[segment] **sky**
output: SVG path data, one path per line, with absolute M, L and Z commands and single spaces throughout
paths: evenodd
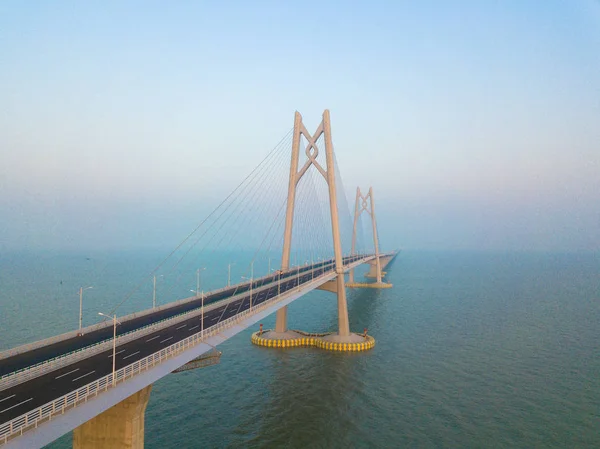
M 600 251 L 600 0 L 492 1 L 247 2 L 53 1 L 0 1 L 0 252 L 10 250 L 128 248 L 177 244 L 292 128 L 294 111 L 300 111 L 309 130 L 315 129 L 325 108 L 331 110 L 332 132 L 339 166 L 350 203 L 357 185 L 374 188 L 382 247 L 435 250 L 554 251 Z

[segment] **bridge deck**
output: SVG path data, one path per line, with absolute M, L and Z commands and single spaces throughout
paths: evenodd
M 0 423 L 5 423 L 56 399 L 112 372 L 112 349 L 101 352 L 56 370 L 51 371 L 0 392 Z M 202 326 L 208 331 L 219 323 L 247 311 L 250 305 L 250 294 L 241 294 L 230 288 L 229 295 L 224 298 L 219 293 L 219 299 L 214 298 L 209 302 L 205 299 L 204 318 L 202 322 L 198 313 L 189 313 L 190 317 L 179 320 L 174 324 L 165 323 L 165 327 L 118 346 L 116 353 L 116 370 L 120 369 L 159 351 L 164 348 L 199 332 Z M 278 275 L 270 276 L 256 280 L 253 284 L 252 308 L 294 289 L 300 289 L 315 278 L 328 274 L 333 274 L 332 261 L 327 261 L 287 272 L 278 283 Z M 354 256 L 345 258 L 345 265 L 364 262 L 374 256 Z M 187 309 L 198 311 L 201 304 L 197 301 L 191 301 L 196 307 Z M 103 332 L 99 332 L 96 338 L 104 338 Z M 4 426 L 0 426 L 0 433 L 4 433 Z M 248 293 L 249 284 L 244 287 Z M 37 354 L 30 360 L 36 360 Z

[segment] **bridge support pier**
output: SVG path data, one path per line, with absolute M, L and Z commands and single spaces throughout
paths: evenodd
M 345 284 L 342 249 L 339 222 L 335 170 L 335 162 L 331 134 L 330 117 L 329 110 L 324 110 L 322 122 L 312 136 L 303 125 L 301 115 L 296 111 L 294 125 L 288 193 L 281 268 L 283 272 L 289 270 L 290 253 L 291 249 L 295 198 L 297 184 L 308 169 L 312 166 L 322 175 L 328 187 L 335 265 L 337 277 L 322 288 L 337 294 L 338 318 L 338 333 L 322 334 L 323 345 L 328 345 L 337 350 L 353 350 L 364 343 L 366 336 L 361 336 L 350 332 Z M 275 330 L 266 332 L 260 336 L 260 341 L 275 343 L 279 342 L 279 348 L 283 344 L 287 345 L 291 341 L 302 341 L 301 336 L 296 332 L 287 330 L 287 307 L 283 307 L 277 311 Z M 308 160 L 299 169 L 299 149 L 301 135 L 307 140 L 308 144 L 304 150 Z M 317 161 L 319 150 L 316 143 L 322 134 L 324 136 L 325 152 L 325 167 Z M 337 349 L 338 347 L 347 349 Z
M 370 187 L 367 195 L 363 195 L 359 187 L 357 187 L 355 206 L 355 211 L 353 229 L 351 254 L 354 255 L 356 251 L 357 226 L 358 218 L 364 210 L 371 217 L 374 247 L 375 253 L 375 259 L 369 262 L 369 270 L 365 277 L 376 280 L 375 283 L 368 284 L 355 282 L 354 275 L 354 269 L 350 270 L 348 286 L 352 288 L 391 288 L 391 284 L 383 282 L 382 278 L 386 273 L 382 270 L 389 261 L 389 259 L 384 263 L 379 253 L 379 246 L 373 195 L 373 189 Z
M 152 385 L 149 385 L 78 427 L 73 431 L 73 449 L 144 449 L 144 424 L 145 412 L 150 396 Z

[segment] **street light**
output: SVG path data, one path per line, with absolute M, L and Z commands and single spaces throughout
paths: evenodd
M 203 334 L 204 326 L 203 328 L 204 316 L 204 295 L 203 291 L 200 293 L 201 297 L 201 338 L 203 338 Z M 198 296 L 198 291 L 196 291 L 196 296 Z M 193 292 L 195 291 L 191 290 L 189 291 Z
M 83 291 L 88 289 L 92 289 L 94 287 L 90 286 L 85 288 L 81 287 L 80 286 L 79 293 L 79 300 L 80 298 L 79 305 L 80 305 L 79 310 L 79 330 L 83 329 L 82 328 L 82 301 Z
M 112 318 L 108 315 L 98 312 L 99 316 L 103 316 L 113 320 L 113 355 L 112 378 L 112 383 L 113 387 L 115 386 L 116 382 L 115 374 L 116 360 L 116 326 L 117 324 L 121 324 L 116 318 L 116 313 Z
M 197 269 L 197 279 L 196 296 L 200 295 L 199 294 L 200 288 L 200 272 L 206 270 L 206 267 L 202 267 Z
M 153 277 L 153 308 L 156 308 L 156 280 L 157 276 L 155 274 Z M 159 275 L 158 278 L 163 277 L 163 275 Z
M 228 288 L 230 286 L 231 270 L 231 266 L 236 264 L 234 263 L 229 263 L 228 266 L 228 280 L 227 284 Z
M 244 277 L 246 276 L 241 276 L 242 278 L 250 281 L 250 292 L 249 305 L 249 309 L 251 312 L 252 304 L 252 298 L 253 278 L 253 265 L 254 261 L 252 261 L 251 264 L 251 274 L 250 278 Z
M 278 276 L 278 295 L 279 297 L 281 293 L 280 289 L 281 283 L 280 285 L 281 277 L 281 269 L 272 269 L 272 271 L 275 271 Z

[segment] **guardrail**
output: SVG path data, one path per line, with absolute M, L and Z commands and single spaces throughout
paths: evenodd
M 41 340 L 16 347 L 5 351 L 0 351 L 0 360 L 5 359 L 26 352 L 72 338 L 76 337 L 78 333 L 82 332 L 86 334 L 107 327 L 112 326 L 112 323 L 108 320 L 84 328 L 80 330 L 74 330 Z M 168 309 L 197 300 L 196 296 L 180 299 L 167 304 L 154 308 L 136 312 L 120 317 L 120 321 L 124 322 Z M 0 376 L 0 380 L 36 366 L 88 349 L 100 343 L 99 342 L 59 356 L 43 361 L 31 366 Z M 249 284 L 249 282 L 240 282 L 207 293 L 206 296 L 210 296 L 218 294 L 230 289 L 236 289 Z M 332 263 L 332 259 L 318 263 L 320 267 Z M 182 314 L 178 314 L 161 320 L 160 322 L 173 318 Z M 136 331 L 152 325 L 152 324 L 133 330 L 127 333 Z M 256 278 L 255 282 L 262 280 L 263 278 Z M 305 268 L 301 266 L 299 267 L 293 267 L 290 269 L 299 268 Z M 266 278 L 271 275 L 263 277 Z M 0 390 L 2 390 L 1 383 Z M 285 277 L 291 277 L 292 275 Z
M 97 396 L 101 392 L 113 387 L 113 373 L 109 374 L 20 416 L 0 425 L 0 443 L 5 444 L 11 439 L 22 434 L 30 428 L 37 428 L 40 424 L 51 420 L 53 416 L 64 413 L 68 410 L 74 408 L 82 402 L 86 402 L 89 398 Z M 296 293 L 300 288 L 295 288 L 287 291 L 282 295 L 275 297 L 225 320 L 220 322 L 208 329 L 190 336 L 120 369 L 115 372 L 114 383 L 115 385 L 160 363 L 179 354 L 188 349 L 219 333 L 226 328 L 231 327 L 245 318 L 264 310 Z M 325 279 L 332 276 L 332 273 L 328 273 L 302 285 L 319 284 L 320 278 Z
M 22 369 L 13 372 L 0 377 L 0 391 L 1 391 L 24 382 L 48 372 L 50 372 L 107 350 L 112 346 L 112 337 L 108 339 L 98 342 L 75 351 L 70 352 Z M 166 324 L 171 325 L 196 316 L 201 314 L 201 309 L 197 308 L 161 320 L 151 324 L 132 330 L 117 337 L 117 345 L 121 345 L 163 328 Z M 205 307 L 205 313 L 221 305 L 225 301 L 234 301 L 245 295 L 248 292 L 241 292 L 241 293 L 217 302 L 211 304 Z M 254 290 L 255 294 L 271 287 L 276 282 L 259 287 Z M 190 301 L 187 298 L 178 302 Z M 344 268 L 350 269 L 349 264 Z M 135 313 L 128 316 L 137 315 Z M 109 321 L 108 325 L 113 325 Z M 194 296 L 193 300 L 198 299 Z
M 72 352 L 58 356 L 54 358 L 8 374 L 0 378 L 0 391 L 4 390 L 46 373 L 68 365 L 91 356 L 102 352 L 111 348 L 113 343 L 113 339 L 109 338 Z M 132 330 L 117 337 L 117 346 L 127 343 L 161 329 L 166 325 L 172 325 L 196 316 L 201 314 L 201 308 L 197 308 L 164 319 L 137 329 Z M 206 312 L 219 307 L 226 301 L 231 302 L 245 296 L 248 292 L 242 292 L 238 294 L 220 301 L 215 302 L 204 308 Z M 273 286 L 273 283 L 255 289 L 253 295 Z
M 80 329 L 74 330 L 51 337 L 22 345 L 6 350 L 0 352 L 0 360 L 4 359 L 42 347 L 75 337 L 81 332 L 86 334 L 106 327 L 112 326 L 112 322 L 108 320 Z M 136 312 L 120 317 L 119 321 L 124 322 L 178 306 L 190 302 L 197 300 L 196 295 L 191 297 L 180 299 L 154 308 Z M 241 282 L 239 283 L 230 285 L 213 291 L 207 292 L 206 296 L 218 294 L 229 289 L 236 289 L 244 285 L 249 284 L 249 282 Z M 79 349 L 82 350 L 88 348 L 88 347 Z M 13 373 L 0 377 L 2 378 Z M 40 363 L 45 363 L 46 361 Z

